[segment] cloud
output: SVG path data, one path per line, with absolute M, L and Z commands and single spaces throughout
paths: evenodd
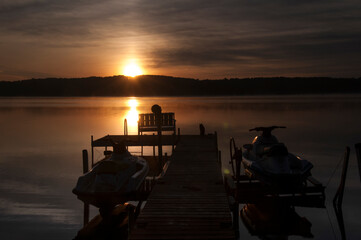
M 33 0 L 19 0 L 15 1 L 3 1 L 0 6 L 0 34 L 5 35 L 17 35 L 42 46 L 53 48 L 81 48 L 98 47 L 100 52 L 106 48 L 125 51 L 129 48 L 142 53 L 148 61 L 147 65 L 154 68 L 161 68 L 173 66 L 223 67 L 236 68 L 240 65 L 246 67 L 264 66 L 270 68 L 275 67 L 277 63 L 280 67 L 303 66 L 314 64 L 322 67 L 325 61 L 330 63 L 330 69 L 347 61 L 344 69 L 349 69 L 353 61 L 361 61 L 359 53 L 361 37 L 361 2 L 354 0 L 326 0 L 289 1 L 283 0 L 270 1 L 266 0 L 250 1 L 243 0 L 209 1 L 168 1 L 160 0 L 148 1 L 144 0 L 124 1 L 109 0 L 101 1 L 92 0 L 84 1 L 59 0 L 55 1 Z M 353 69 L 353 74 L 359 74 L 359 70 Z
M 198 9 L 193 9 L 189 12 L 175 12 L 170 16 L 156 12 L 149 16 L 144 16 L 151 21 L 155 15 L 161 15 L 161 22 L 157 22 L 150 30 L 156 32 L 156 25 L 174 43 L 164 48 L 154 50 L 150 55 L 156 56 L 154 66 L 160 67 L 168 67 L 172 65 L 187 66 L 219 66 L 223 64 L 237 66 L 251 67 L 260 66 L 257 70 L 274 67 L 292 70 L 297 64 L 301 67 L 309 66 L 302 71 L 307 72 L 312 65 L 325 68 L 325 62 L 331 65 L 321 73 L 325 74 L 344 62 L 360 61 L 361 57 L 357 53 L 360 48 L 361 34 L 360 28 L 361 23 L 359 2 L 351 1 L 342 2 L 336 1 L 307 1 L 302 3 L 294 1 L 289 2 L 285 1 L 258 1 L 252 4 L 241 1 L 237 4 L 213 5 Z M 182 23 L 178 23 L 179 19 L 187 19 Z M 360 72 L 354 68 L 353 74 Z M 173 16 L 181 13 L 181 17 Z M 314 68 L 312 74 L 317 74 Z M 162 24 L 163 20 L 169 24 Z

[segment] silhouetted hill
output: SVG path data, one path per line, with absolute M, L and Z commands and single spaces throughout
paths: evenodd
M 219 80 L 201 80 L 186 78 L 180 78 L 164 76 L 145 75 L 132 78 L 123 76 L 103 77 L 73 78 L 58 78 L 34 79 L 11 82 L 7 81 L 0 82 L 0 96 L 207 96 L 240 95 L 301 94 L 344 93 L 361 93 L 361 79 L 349 78 L 286 78 L 282 77 L 276 78 L 250 78 L 240 79 L 236 78 Z

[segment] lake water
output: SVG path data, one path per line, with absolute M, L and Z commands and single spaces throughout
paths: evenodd
M 343 206 L 345 225 L 349 239 L 359 239 L 361 235 L 361 227 L 359 218 L 361 214 L 361 186 L 354 149 L 354 144 L 361 141 L 361 95 L 325 96 L 294 96 L 179 98 L 0 98 L 0 239 L 72 239 L 82 224 L 82 204 L 71 192 L 82 169 L 81 155 L 82 149 L 90 149 L 90 136 L 93 135 L 95 139 L 110 134 L 123 134 L 123 123 L 125 116 L 128 120 L 129 134 L 136 134 L 136 121 L 138 112 L 149 112 L 152 104 L 159 104 L 165 112 L 175 112 L 178 126 L 182 133 L 199 134 L 199 122 L 204 124 L 207 132 L 217 132 L 224 168 L 228 168 L 229 154 L 229 139 L 233 136 L 239 146 L 251 142 L 256 133 L 247 130 L 257 126 L 284 125 L 288 128 L 276 130 L 275 134 L 281 142 L 285 142 L 290 152 L 300 155 L 314 163 L 313 176 L 326 185 L 327 209 L 295 208 L 300 215 L 306 217 L 312 224 L 312 232 L 316 239 L 340 239 L 338 227 L 331 203 L 340 179 L 340 167 L 336 169 L 346 146 L 352 147 Z M 241 225 L 241 239 L 253 239 L 245 228 Z M 95 151 L 95 159 L 100 159 L 101 151 Z M 331 177 L 336 168 L 335 174 Z

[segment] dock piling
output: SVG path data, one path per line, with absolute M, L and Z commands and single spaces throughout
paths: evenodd
M 84 174 L 88 172 L 89 171 L 88 160 L 88 153 L 86 149 L 85 148 L 82 152 L 83 162 L 83 172 Z
M 94 164 L 94 150 L 93 139 L 93 135 L 91 135 L 91 163 L 92 163 L 91 165 L 93 168 Z

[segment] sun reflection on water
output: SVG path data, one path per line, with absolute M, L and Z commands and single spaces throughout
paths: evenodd
M 125 119 L 127 119 L 128 129 L 128 133 L 131 134 L 137 134 L 137 128 L 139 116 L 139 111 L 138 113 L 137 107 L 139 104 L 136 98 L 129 99 L 127 103 L 130 108 L 130 109 L 126 114 Z

